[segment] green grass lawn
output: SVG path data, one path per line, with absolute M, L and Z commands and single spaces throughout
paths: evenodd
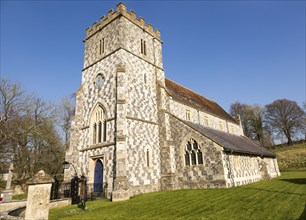
M 14 195 L 13 195 L 12 199 L 15 200 L 26 200 L 27 199 L 27 195 L 25 192 L 24 194 Z
M 84 212 L 75 205 L 67 206 L 63 208 L 51 209 L 49 215 L 49 219 L 134 219 L 233 219 L 258 219 L 262 220 L 269 219 L 282 219 L 286 220 L 301 219 L 306 219 L 306 172 L 301 171 L 295 172 L 283 172 L 282 176 L 271 180 L 267 180 L 238 187 L 226 189 L 210 189 L 166 191 L 146 194 L 136 196 L 127 201 L 113 203 L 108 200 L 98 200 L 91 202 L 87 202 L 88 209 Z

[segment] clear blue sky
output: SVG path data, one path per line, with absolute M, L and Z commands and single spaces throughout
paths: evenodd
M 163 47 L 163 59 L 166 76 L 171 79 L 207 97 L 216 100 L 227 112 L 231 104 L 237 101 L 248 104 L 255 104 L 266 105 L 277 99 L 284 98 L 297 101 L 300 107 L 305 99 L 305 1 L 125 1 L 128 10 L 132 9 L 137 13 L 137 17 L 142 16 L 149 23 L 161 31 L 161 37 L 164 42 Z M 28 1 L 1 1 L 1 76 L 21 83 L 25 89 L 49 101 L 57 102 L 63 97 L 75 92 L 80 85 L 83 62 L 84 46 L 82 40 L 85 35 L 85 29 L 106 14 L 111 8 L 115 9 L 119 1 Z

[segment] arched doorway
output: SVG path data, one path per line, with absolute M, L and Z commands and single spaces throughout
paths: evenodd
M 102 160 L 97 160 L 95 167 L 94 176 L 94 192 L 102 192 L 103 175 L 103 165 L 101 161 Z

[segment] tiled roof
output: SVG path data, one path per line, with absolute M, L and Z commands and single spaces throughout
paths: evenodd
M 228 121 L 234 123 L 238 124 L 238 122 L 234 119 L 222 108 L 215 102 L 208 99 L 182 86 L 166 78 L 165 81 L 166 87 L 166 91 L 172 96 L 174 100 L 203 111 L 206 112 L 210 113 Z
M 277 156 L 272 152 L 262 147 L 253 141 L 243 136 L 239 136 L 220 131 L 205 127 L 201 125 L 193 123 L 188 121 L 184 121 L 187 125 L 196 130 L 210 139 L 222 146 L 225 150 L 226 151 L 230 152 L 243 153 L 260 156 L 275 157 Z

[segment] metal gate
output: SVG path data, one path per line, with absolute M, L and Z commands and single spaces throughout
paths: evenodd
M 72 178 L 70 182 L 65 182 L 59 181 L 54 175 L 54 183 L 52 183 L 51 190 L 50 200 L 53 200 L 63 198 L 71 198 L 72 202 L 72 204 L 78 204 L 79 202 L 79 178 L 75 176 L 76 177 Z
M 81 198 L 87 198 L 84 200 L 95 200 L 101 198 L 106 197 L 106 190 L 107 186 L 99 183 L 99 185 L 95 184 L 87 184 L 87 181 L 83 181 L 85 177 L 79 178 L 76 176 L 72 178 L 70 182 L 65 182 L 58 180 L 55 175 L 54 177 L 54 183 L 52 183 L 51 191 L 50 196 L 50 200 L 52 200 L 64 198 L 71 198 L 72 203 L 70 204 L 79 204 L 81 201 L 82 203 Z M 94 190 L 98 188 L 100 190 Z

